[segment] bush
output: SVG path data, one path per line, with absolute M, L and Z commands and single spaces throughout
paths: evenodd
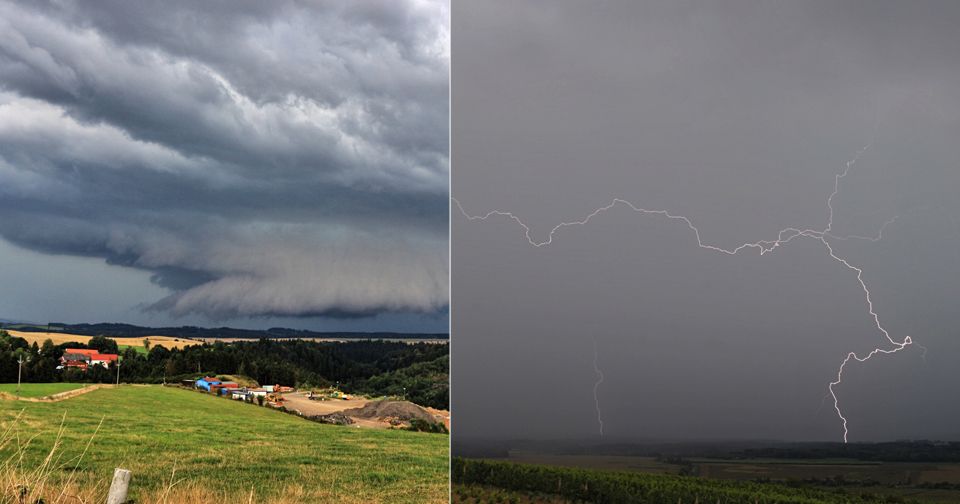
M 447 434 L 449 432 L 444 423 L 438 422 L 428 422 L 424 420 L 415 418 L 410 421 L 410 425 L 405 429 L 412 431 L 434 433 L 440 433 Z

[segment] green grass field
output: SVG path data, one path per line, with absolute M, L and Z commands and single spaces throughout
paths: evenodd
M 23 397 L 43 397 L 91 385 L 87 383 L 23 383 L 20 387 L 20 395 Z M 5 383 L 0 385 L 0 392 L 8 393 L 12 395 L 16 393 L 17 383 Z
M 128 348 L 132 348 L 138 352 L 139 354 L 146 355 L 148 354 L 148 349 L 141 345 L 118 345 L 118 350 L 121 355 Z
M 75 462 L 103 418 L 102 425 L 74 474 L 79 488 L 100 487 L 101 501 L 115 467 L 132 470 L 131 497 L 137 502 L 249 502 L 276 502 L 447 502 L 448 492 L 448 436 L 400 431 L 364 429 L 319 424 L 277 411 L 172 387 L 129 385 L 98 390 L 60 402 L 40 403 L 0 399 L 0 434 L 12 427 L 22 440 L 37 436 L 24 451 L 26 469 L 39 465 L 55 440 L 63 419 L 63 435 L 59 450 L 63 467 L 52 478 L 68 478 Z M 9 460 L 15 451 L 15 439 L 0 449 L 0 460 Z M 183 496 L 160 498 L 173 481 L 181 481 L 171 488 Z

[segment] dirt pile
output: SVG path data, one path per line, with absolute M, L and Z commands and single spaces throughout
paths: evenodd
M 407 401 L 401 401 L 384 400 L 380 401 L 373 401 L 359 408 L 355 408 L 342 411 L 342 414 L 357 418 L 377 420 L 396 420 L 407 422 L 417 419 L 430 423 L 437 423 L 440 421 L 425 409 L 417 405 Z

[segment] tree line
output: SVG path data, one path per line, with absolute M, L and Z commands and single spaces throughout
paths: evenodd
M 24 382 L 114 382 L 118 369 L 112 364 L 108 367 L 92 366 L 86 371 L 73 368 L 57 369 L 65 348 L 92 348 L 104 353 L 119 353 L 120 381 L 130 383 L 150 383 L 173 382 L 209 374 L 243 375 L 263 384 L 278 384 L 302 387 L 320 387 L 337 386 L 349 393 L 405 396 L 409 401 L 447 410 L 449 401 L 448 376 L 449 372 L 448 345 L 440 344 L 375 341 L 327 342 L 264 339 L 230 343 L 218 342 L 172 349 L 153 344 L 145 354 L 132 347 L 120 351 L 114 340 L 100 336 L 92 337 L 87 344 L 75 343 L 55 344 L 49 339 L 38 345 L 0 330 L 0 382 L 16 382 L 20 357 L 24 359 L 22 378 Z
M 803 443 L 781 446 L 747 449 L 727 454 L 723 458 L 738 459 L 766 458 L 789 459 L 853 459 L 865 461 L 892 462 L 960 462 L 960 442 L 950 442 L 923 440 L 895 441 L 871 443 Z

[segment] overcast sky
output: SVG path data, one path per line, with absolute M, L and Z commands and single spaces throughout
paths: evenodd
M 446 330 L 448 305 L 448 120 L 449 8 L 445 1 L 321 2 L 118 2 L 0 2 L 0 265 L 0 317 L 33 321 L 227 324 L 258 327 L 281 324 L 320 329 Z
M 844 383 L 836 389 L 853 441 L 910 438 L 960 438 L 960 333 L 955 315 L 960 286 L 960 151 L 960 6 L 955 2 L 805 1 L 567 1 L 463 0 L 453 4 L 453 193 L 470 215 L 509 210 L 524 221 L 535 241 L 546 241 L 553 225 L 581 219 L 616 197 L 690 218 L 705 243 L 726 248 L 775 237 L 785 227 L 825 229 L 835 175 L 866 146 L 834 200 L 836 235 L 873 235 L 891 218 L 881 241 L 831 240 L 837 253 L 862 269 L 880 320 L 898 342 L 908 335 L 928 349 L 925 358 L 919 347 L 846 367 Z M 843 429 L 826 389 L 847 353 L 893 348 L 874 325 L 855 273 L 832 258 L 818 240 L 802 238 L 761 257 L 753 248 L 732 256 L 698 248 L 695 235 L 682 221 L 638 214 L 621 205 L 581 226 L 561 228 L 547 247 L 531 247 L 518 223 L 503 217 L 472 221 L 453 213 L 453 405 L 460 437 L 600 439 L 594 396 L 593 342 L 605 380 L 597 389 L 606 440 L 736 438 L 841 441 Z

